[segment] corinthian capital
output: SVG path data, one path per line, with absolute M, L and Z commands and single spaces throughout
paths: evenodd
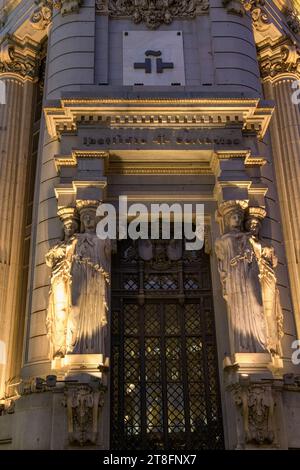
M 14 76 L 20 79 L 33 81 L 38 78 L 39 62 L 39 55 L 38 50 L 34 43 L 29 41 L 23 43 L 16 40 L 13 36 L 8 35 L 5 36 L 0 44 L 0 75 Z
M 282 74 L 289 74 L 292 76 L 300 77 L 300 49 L 288 39 L 289 40 L 281 41 L 274 45 L 267 45 L 260 49 L 259 53 L 261 70 L 261 74 L 264 79 L 273 79 Z

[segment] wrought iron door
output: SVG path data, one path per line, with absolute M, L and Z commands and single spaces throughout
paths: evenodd
M 223 448 L 222 417 L 219 390 L 215 332 L 209 258 L 203 251 L 193 252 L 183 251 L 181 242 L 158 240 L 150 242 L 123 241 L 119 243 L 118 254 L 114 256 L 112 275 L 112 313 L 111 444 L 111 449 L 147 449 L 213 449 Z

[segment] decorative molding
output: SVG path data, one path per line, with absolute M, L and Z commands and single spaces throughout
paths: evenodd
M 164 128 L 213 128 L 220 129 L 230 126 L 230 122 L 236 128 L 238 122 L 242 130 L 258 134 L 258 138 L 263 138 L 268 127 L 274 109 L 269 103 L 265 103 L 257 99 L 122 99 L 105 98 L 101 99 L 75 99 L 61 100 L 61 107 L 49 107 L 44 109 L 48 131 L 51 137 L 58 137 L 64 132 L 71 132 L 76 133 L 79 127 L 86 125 L 91 126 L 104 125 L 111 128 L 153 128 L 157 129 Z M 176 109 L 176 114 L 174 117 L 174 109 Z
M 274 45 L 267 45 L 259 50 L 260 65 L 262 78 L 272 80 L 283 74 L 292 76 L 297 78 L 300 77 L 300 50 L 289 38 Z
M 96 10 L 99 14 L 108 15 L 114 18 L 125 18 L 130 17 L 135 24 L 144 23 L 150 29 L 156 29 L 163 24 L 170 24 L 175 18 L 188 19 L 193 19 L 198 15 L 207 13 L 209 8 L 209 0 L 188 0 L 184 1 L 176 0 L 143 0 L 139 1 L 131 0 L 119 1 L 121 0 L 96 0 Z
M 13 76 L 20 79 L 20 77 L 23 81 L 28 80 L 35 81 L 38 79 L 38 75 L 40 62 L 40 52 L 37 45 L 31 41 L 28 41 L 24 43 L 19 42 L 17 39 L 10 35 L 6 35 L 0 44 L 0 76 L 3 75 Z
M 64 393 L 65 397 L 62 404 L 67 408 L 68 428 L 68 436 L 70 444 L 78 444 L 81 446 L 92 444 L 96 444 L 98 432 L 98 425 L 102 409 L 104 405 L 104 398 L 107 388 L 102 383 L 97 383 L 93 384 L 74 384 L 70 385 L 66 383 Z

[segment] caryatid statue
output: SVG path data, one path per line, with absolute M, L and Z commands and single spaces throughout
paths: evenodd
M 103 240 L 97 237 L 96 232 L 96 210 L 99 204 L 97 201 L 78 201 L 77 206 L 80 215 L 81 229 L 81 233 L 77 234 L 71 272 L 72 280 L 72 292 L 71 296 L 72 310 L 68 323 L 69 353 L 78 354 L 105 354 L 106 348 L 107 322 L 110 274 L 110 239 Z
M 259 237 L 262 221 L 266 215 L 266 211 L 262 208 L 258 207 L 251 207 L 246 211 L 245 222 L 245 229 L 248 234 L 248 239 L 251 246 L 257 262 L 259 271 L 259 275 L 265 318 L 267 326 L 267 338 L 268 350 L 273 354 L 281 357 L 281 348 L 280 341 L 283 335 L 283 315 L 280 300 L 280 295 L 276 284 L 277 282 L 275 270 L 278 263 L 278 260 L 275 254 L 274 248 L 263 243 Z
M 218 265 L 223 291 L 223 296 L 227 303 L 228 308 L 229 322 L 232 338 L 234 352 L 239 353 L 263 353 L 268 352 L 267 330 L 265 318 L 261 288 L 260 284 L 258 263 L 255 261 L 252 248 L 248 242 L 248 238 L 245 232 L 243 232 L 244 212 L 247 206 L 246 201 L 226 201 L 220 205 L 219 211 L 224 220 L 226 228 L 225 232 L 220 238 L 216 240 L 215 247 L 218 260 Z
M 51 359 L 58 357 L 63 358 L 68 350 L 67 327 L 69 317 L 71 309 L 71 269 L 75 244 L 75 239 L 74 235 L 79 229 L 79 220 L 77 216 L 75 208 L 69 207 L 59 209 L 58 214 L 63 224 L 64 235 L 62 240 L 50 249 L 46 255 L 46 263 L 51 269 L 51 282 L 49 294 L 49 301 L 46 322 L 47 334 L 50 341 L 50 355 Z

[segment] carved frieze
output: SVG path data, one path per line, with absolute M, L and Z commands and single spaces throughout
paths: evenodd
M 145 23 L 149 29 L 156 29 L 163 24 L 170 24 L 175 18 L 188 19 L 192 19 L 199 15 L 207 12 L 209 8 L 209 0 L 188 0 L 184 1 L 174 0 L 144 0 L 140 1 L 132 0 L 96 0 L 96 6 L 97 12 L 101 14 L 107 14 L 110 16 L 115 18 L 130 17 L 134 23 Z
M 13 75 L 24 80 L 36 80 L 38 76 L 40 60 L 39 52 L 33 44 L 29 42 L 24 44 L 17 41 L 13 36 L 7 35 L 3 39 L 0 45 L 0 75 L 2 74 Z

